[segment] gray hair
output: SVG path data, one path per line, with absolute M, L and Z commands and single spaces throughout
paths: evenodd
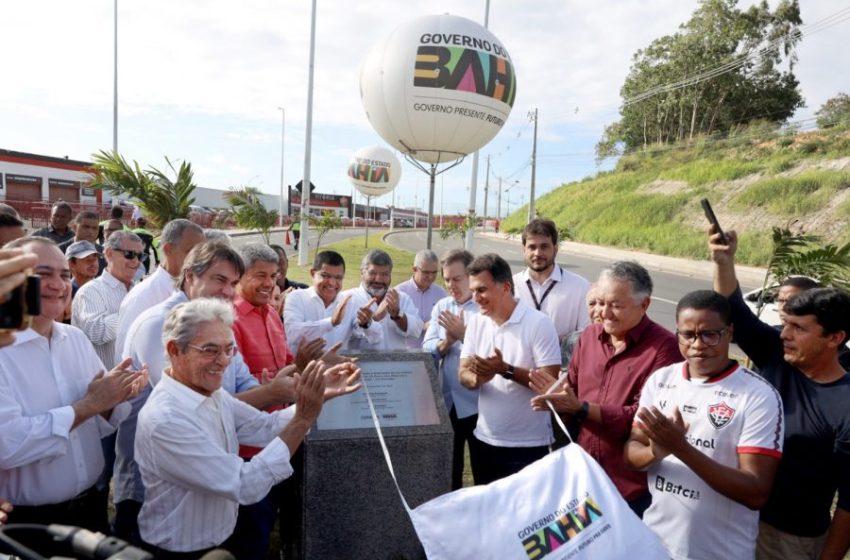
M 363 258 L 361 262 L 361 271 L 366 270 L 369 265 L 380 266 L 389 266 L 392 270 L 393 264 L 392 259 L 388 253 L 379 249 L 372 249 Z
M 234 320 L 233 305 L 216 298 L 198 298 L 191 301 L 177 305 L 166 316 L 162 333 L 162 341 L 164 348 L 170 340 L 175 342 L 178 348 L 183 352 L 191 341 L 196 335 L 202 324 L 207 323 L 223 323 L 229 330 Z
M 635 261 L 616 261 L 601 271 L 599 279 L 606 278 L 624 282 L 630 282 L 634 298 L 639 301 L 651 296 L 653 288 L 652 280 L 647 270 Z
M 427 262 L 434 263 L 439 263 L 439 259 L 437 255 L 434 251 L 428 249 L 424 249 L 417 252 L 415 256 L 413 265 L 418 268 L 421 268 L 422 265 Z
M 209 228 L 204 230 L 204 236 L 207 241 L 215 241 L 228 244 L 229 246 L 231 243 L 231 237 L 224 231 L 220 229 Z
M 119 230 L 114 232 L 105 240 L 104 247 L 115 250 L 121 250 L 121 243 L 124 241 L 143 243 L 138 235 L 130 231 L 123 230 Z
M 195 231 L 199 233 L 203 233 L 203 229 L 196 224 L 186 219 L 174 219 L 176 220 L 169 221 L 162 230 L 161 239 L 161 243 L 163 244 L 167 243 L 171 245 L 178 244 L 182 239 L 186 232 L 191 231 Z
M 280 260 L 276 251 L 266 245 L 259 243 L 252 243 L 244 246 L 240 249 L 240 254 L 245 265 L 246 270 L 250 269 L 258 262 L 266 262 L 279 265 Z

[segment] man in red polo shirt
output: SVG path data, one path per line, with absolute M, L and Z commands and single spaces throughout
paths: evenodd
M 681 361 L 676 336 L 649 319 L 646 314 L 652 290 L 652 281 L 647 271 L 637 263 L 619 260 L 601 272 L 597 285 L 597 301 L 602 313 L 602 323 L 590 325 L 583 331 L 569 363 L 568 381 L 559 391 L 534 398 L 534 409 L 546 410 L 545 400 L 552 400 L 554 407 L 580 426 L 578 442 L 605 470 L 635 513 L 641 516 L 652 500 L 647 488 L 646 473 L 629 469 L 624 462 L 623 450 L 630 433 L 644 383 L 650 374 L 662 367 Z M 532 374 L 532 389 L 541 394 L 555 381 L 539 369 Z
M 272 296 L 278 274 L 279 258 L 274 250 L 264 244 L 249 244 L 241 248 L 240 253 L 245 265 L 245 271 L 237 287 L 237 295 L 234 301 L 235 317 L 233 328 L 236 342 L 245 362 L 253 375 L 262 383 L 271 375 L 295 361 L 295 357 L 288 347 L 281 317 L 271 305 Z M 275 486 L 263 500 L 249 506 L 240 506 L 233 538 L 239 542 L 240 558 L 265 560 L 270 536 L 281 499 L 283 482 Z M 239 455 L 247 459 L 258 453 L 259 449 L 242 446 Z

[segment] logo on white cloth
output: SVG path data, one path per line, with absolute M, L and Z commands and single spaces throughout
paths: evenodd
M 721 429 L 729 423 L 735 414 L 735 410 L 730 407 L 726 403 L 721 401 L 720 403 L 709 405 L 707 410 L 709 420 L 716 429 Z

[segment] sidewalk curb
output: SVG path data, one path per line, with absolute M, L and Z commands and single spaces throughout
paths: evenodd
M 713 264 L 709 261 L 697 261 L 636 251 L 580 243 L 568 241 L 560 242 L 559 252 L 608 261 L 615 260 L 633 260 L 651 270 L 677 274 L 689 277 L 697 277 L 709 280 L 713 278 Z M 757 288 L 763 285 L 766 269 L 748 266 L 736 265 L 736 274 L 742 286 L 746 288 Z M 520 234 L 504 234 L 477 231 L 477 234 L 494 239 L 513 241 L 520 244 Z

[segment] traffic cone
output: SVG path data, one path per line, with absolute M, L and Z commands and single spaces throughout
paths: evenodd
M 284 243 L 285 245 L 289 245 L 291 244 L 289 230 L 286 230 L 285 233 L 285 239 Z

